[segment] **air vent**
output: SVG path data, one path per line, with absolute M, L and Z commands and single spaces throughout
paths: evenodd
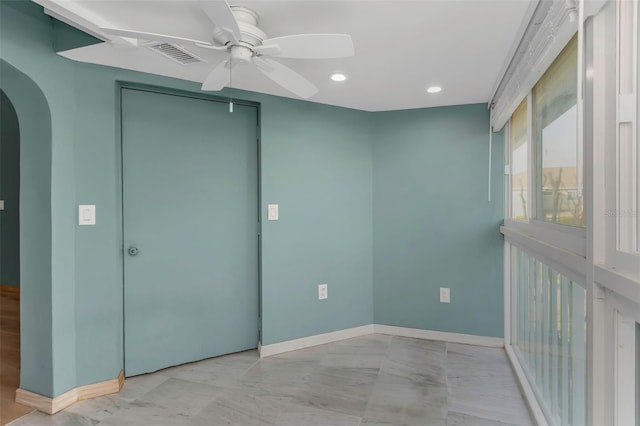
M 202 59 L 189 52 L 185 49 L 176 45 L 168 43 L 155 43 L 148 46 L 149 48 L 162 55 L 174 61 L 183 65 L 187 65 L 195 63 L 206 62 Z

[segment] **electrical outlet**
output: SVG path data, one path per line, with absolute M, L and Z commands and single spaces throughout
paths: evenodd
M 328 298 L 328 285 L 326 284 L 322 284 L 318 285 L 318 296 L 319 300 L 323 300 Z
M 440 302 L 443 303 L 450 303 L 450 288 L 440 288 Z

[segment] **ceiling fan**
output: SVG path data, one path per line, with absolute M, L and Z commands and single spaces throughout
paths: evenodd
M 213 24 L 212 40 L 197 40 L 169 35 L 125 29 L 111 28 L 101 28 L 106 34 L 143 40 L 175 44 L 180 46 L 193 45 L 202 48 L 227 52 L 230 57 L 213 68 L 203 82 L 202 91 L 218 91 L 230 82 L 232 68 L 241 64 L 251 64 L 280 86 L 303 98 L 309 98 L 318 92 L 317 87 L 307 79 L 295 71 L 271 58 L 323 59 L 349 57 L 354 55 L 354 47 L 350 34 L 301 34 L 270 38 L 258 27 L 258 14 L 246 7 L 230 6 L 225 0 L 198 0 L 198 4 Z

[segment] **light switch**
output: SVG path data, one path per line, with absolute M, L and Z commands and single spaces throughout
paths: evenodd
M 443 303 L 450 303 L 450 288 L 440 288 L 440 302 Z
M 0 200 L 0 211 L 3 211 L 4 209 L 4 200 Z
M 324 300 L 328 298 L 328 285 L 326 284 L 322 284 L 318 285 L 318 296 L 319 300 Z
M 79 205 L 78 215 L 79 217 L 79 225 L 95 225 L 96 221 L 95 212 L 95 205 Z
M 277 221 L 279 216 L 278 208 L 279 208 L 278 204 L 269 204 L 268 207 L 268 220 L 271 221 Z

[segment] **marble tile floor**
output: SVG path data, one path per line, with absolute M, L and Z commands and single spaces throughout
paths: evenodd
M 168 425 L 203 426 L 233 425 L 246 426 L 336 426 L 519 425 L 533 424 L 504 350 L 375 334 L 274 356 L 260 360 L 254 350 L 170 368 L 154 373 L 127 379 L 121 393 L 80 402 L 53 416 L 34 412 L 14 422 L 10 426 L 78 425 L 123 426 L 163 426 Z

